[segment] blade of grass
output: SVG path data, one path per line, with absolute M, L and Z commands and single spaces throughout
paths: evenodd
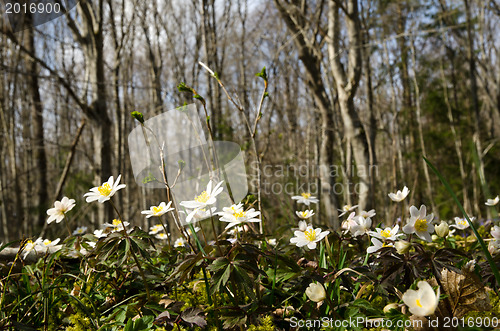
M 500 275 L 497 267 L 482 238 L 477 231 L 477 230 L 467 214 L 464 209 L 458 198 L 446 180 L 433 164 L 425 157 L 423 157 L 424 160 L 431 169 L 438 177 L 447 190 L 448 191 L 463 214 L 472 230 L 478 241 L 482 249 L 491 268 L 496 280 L 498 286 L 500 286 Z

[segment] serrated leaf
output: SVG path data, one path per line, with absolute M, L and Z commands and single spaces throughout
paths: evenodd
M 218 290 L 220 290 L 227 282 L 231 274 L 231 264 L 226 264 L 225 267 L 224 267 L 215 273 L 212 278 L 213 286 L 211 286 L 210 293 L 213 294 Z
M 160 325 L 165 323 L 170 320 L 171 316 L 168 310 L 167 310 L 158 315 L 156 319 L 154 320 L 154 324 L 156 325 Z
M 204 313 L 201 309 L 193 307 L 190 307 L 183 311 L 181 315 L 181 319 L 192 327 L 196 325 L 202 328 L 206 326 L 207 324 L 206 320 L 205 319 Z

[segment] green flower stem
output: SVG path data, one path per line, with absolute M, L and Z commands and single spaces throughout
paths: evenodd
M 140 274 L 143 280 L 148 300 L 150 299 L 150 293 L 146 278 L 142 268 L 139 260 L 136 255 L 134 250 L 131 245 L 130 251 L 133 258 L 138 268 Z M 130 237 L 128 236 L 128 232 L 124 222 L 121 216 L 121 215 L 112 200 L 110 199 L 109 201 L 118 215 L 119 219 L 120 220 L 123 227 L 124 237 L 125 235 L 125 240 L 126 240 L 130 241 Z
M 158 218 L 167 236 L 168 245 L 171 246 L 171 243 L 170 234 L 167 229 L 167 227 L 166 227 L 164 222 L 162 221 L 161 216 L 158 216 Z
M 214 235 L 214 239 L 218 248 L 221 257 L 222 256 L 223 256 L 222 250 L 220 246 L 218 236 L 215 228 L 215 224 L 214 222 L 211 208 L 209 208 L 210 212 L 210 221 L 211 219 L 212 228 Z
M 427 158 L 423 157 L 424 160 L 437 176 L 450 194 L 469 224 L 484 253 L 494 275 L 497 283 L 500 287 L 500 274 L 497 267 L 482 238 L 477 231 L 477 230 L 467 214 L 464 209 L 458 198 L 446 180 L 441 174 Z
M 205 230 L 203 230 L 203 226 L 201 226 L 201 221 L 200 224 L 201 234 L 203 235 L 203 239 L 205 242 L 205 246 L 208 245 L 207 236 L 205 234 Z
M 69 221 L 67 219 L 65 212 L 64 214 L 64 222 L 68 231 L 70 238 L 72 235 L 68 222 L 69 224 Z
M 369 254 L 367 251 L 365 257 L 363 264 L 363 266 L 366 266 L 369 258 Z M 370 235 L 368 234 L 367 233 L 368 239 L 369 247 L 370 245 Z

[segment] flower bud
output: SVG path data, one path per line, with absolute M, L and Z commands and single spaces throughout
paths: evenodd
M 383 309 L 383 312 L 386 313 L 387 313 L 392 309 L 396 309 L 398 308 L 398 304 L 396 303 L 389 303 L 391 304 L 387 304 Z
M 394 243 L 396 250 L 399 254 L 404 254 L 408 252 L 410 250 L 411 244 L 410 242 L 403 240 L 399 240 Z
M 500 253 L 500 240 L 492 240 L 493 241 L 490 241 L 488 246 L 488 250 L 492 256 L 493 255 Z
M 325 299 L 326 297 L 326 292 L 322 284 L 311 283 L 308 287 L 305 292 L 308 298 L 313 301 L 315 302 L 319 302 Z
M 435 231 L 438 236 L 442 238 L 446 237 L 447 236 L 449 232 L 449 228 L 448 224 L 444 221 L 441 221 L 439 225 L 435 225 Z

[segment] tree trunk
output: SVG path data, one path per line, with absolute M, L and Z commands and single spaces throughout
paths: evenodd
M 329 0 L 328 19 L 328 50 L 331 69 L 337 85 L 338 98 L 344 127 L 344 134 L 350 143 L 353 150 L 353 154 L 356 165 L 359 182 L 355 190 L 358 195 L 358 204 L 360 209 L 365 210 L 371 207 L 373 201 L 369 201 L 370 177 L 369 155 L 367 138 L 364 130 L 354 106 L 354 97 L 360 80 L 362 63 L 361 54 L 360 24 L 358 14 L 358 6 L 356 0 L 348 0 L 345 16 L 349 41 L 347 74 L 340 59 L 342 54 L 340 47 L 340 27 L 339 8 L 335 0 Z M 353 165 L 347 164 L 346 167 L 350 167 Z
M 47 188 L 48 184 L 47 179 L 47 161 L 44 137 L 44 130 L 43 107 L 39 90 L 38 71 L 38 64 L 26 55 L 26 60 L 28 69 L 31 74 L 27 76 L 31 102 L 32 139 L 31 146 L 33 150 L 33 174 L 35 193 L 35 198 L 33 204 L 36 208 L 36 212 L 35 223 L 37 228 L 43 227 L 47 216 L 46 211 L 49 205 Z M 28 51 L 36 55 L 34 44 L 34 28 L 31 27 L 26 30 L 25 46 Z
M 295 36 L 294 41 L 298 51 L 299 58 L 303 64 L 306 70 L 306 83 L 313 95 L 314 100 L 321 113 L 321 142 L 319 156 L 320 199 L 324 209 L 326 218 L 329 226 L 335 229 L 339 227 L 338 210 L 338 206 L 336 194 L 334 191 L 336 181 L 334 176 L 331 176 L 331 167 L 333 163 L 333 141 L 334 123 L 332 115 L 333 111 L 333 106 L 328 98 L 321 74 L 321 59 L 317 57 L 318 52 L 314 47 L 314 43 L 309 40 L 300 32 L 303 27 L 297 25 L 297 20 L 293 19 L 293 13 L 289 11 L 286 3 L 283 3 L 279 0 L 274 1 L 280 13 L 291 33 Z

